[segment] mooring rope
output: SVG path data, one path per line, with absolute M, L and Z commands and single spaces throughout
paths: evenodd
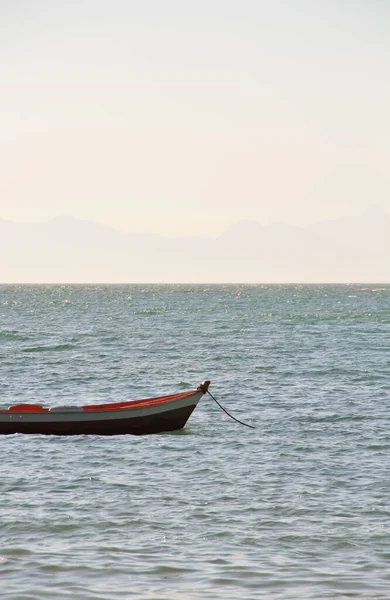
M 238 423 L 245 426 L 250 428 L 255 429 L 255 427 L 246 423 L 243 422 L 236 418 L 228 412 L 208 390 L 208 388 L 206 391 L 210 396 L 223 411 L 231 418 Z

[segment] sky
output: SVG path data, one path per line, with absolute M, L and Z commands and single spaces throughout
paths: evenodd
M 237 220 L 248 219 L 265 225 L 275 222 L 298 225 L 360 213 L 374 203 L 390 212 L 390 3 L 386 0 L 71 0 L 0 0 L 0 218 L 26 222 L 47 221 L 63 214 L 104 224 L 126 231 L 158 233 L 169 236 L 217 236 Z

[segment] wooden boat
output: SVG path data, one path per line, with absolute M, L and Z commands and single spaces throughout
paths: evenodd
M 80 435 L 84 434 L 101 435 L 117 435 L 126 434 L 143 435 L 178 430 L 183 428 L 203 395 L 208 391 L 210 381 L 204 381 L 197 389 L 181 393 L 138 400 L 96 405 L 76 406 L 57 406 L 48 408 L 35 404 L 20 404 L 11 406 L 7 409 L 0 410 L 0 434 L 13 434 Z

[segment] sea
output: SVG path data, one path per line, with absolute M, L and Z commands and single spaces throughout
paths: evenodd
M 0 600 L 191 600 L 390 599 L 390 285 L 0 285 L 0 407 L 21 403 L 39 403 L 46 406 L 97 403 L 143 398 L 194 389 L 203 379 L 211 379 L 211 394 L 231 415 L 254 429 L 232 420 L 209 395 L 204 396 L 183 431 L 145 436 L 0 436 Z

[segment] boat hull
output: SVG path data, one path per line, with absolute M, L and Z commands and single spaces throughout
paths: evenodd
M 191 405 L 183 408 L 178 408 L 157 414 L 133 417 L 110 419 L 99 419 L 80 421 L 22 421 L 16 421 L 0 422 L 0 434 L 14 434 L 18 433 L 25 434 L 58 435 L 101 435 L 105 436 L 131 434 L 136 435 L 145 435 L 178 430 L 183 428 L 196 406 Z
M 196 391 L 179 394 L 130 402 L 119 403 L 111 405 L 76 407 L 54 407 L 50 409 L 46 409 L 37 405 L 18 405 L 6 410 L 0 410 L 0 435 L 21 434 L 58 435 L 66 436 L 73 435 L 101 435 L 106 436 L 130 434 L 135 435 L 153 434 L 178 430 L 183 428 L 205 392 L 201 385 Z

